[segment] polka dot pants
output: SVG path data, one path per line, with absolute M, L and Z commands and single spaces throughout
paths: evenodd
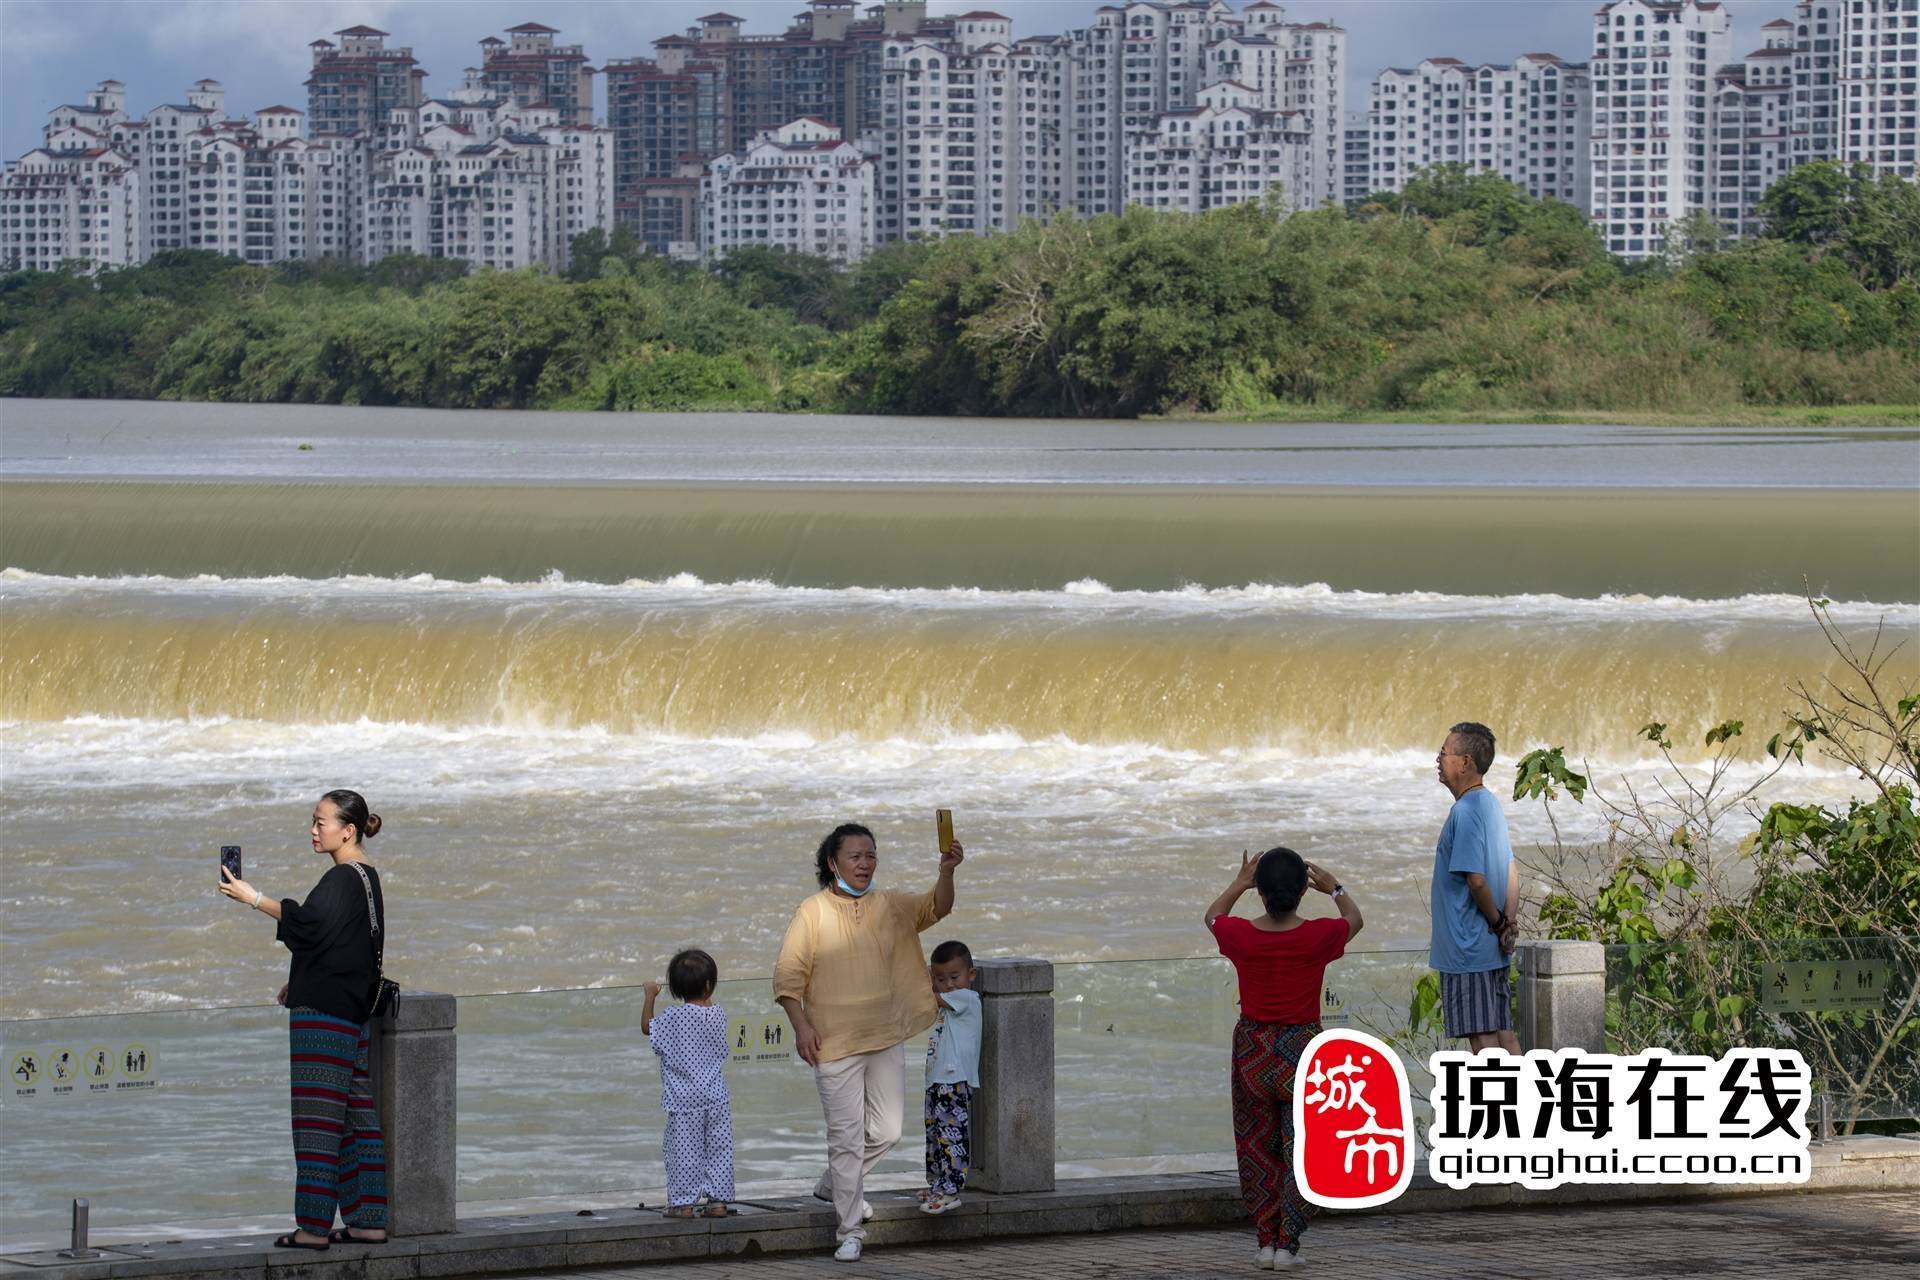
M 669 1206 L 695 1205 L 702 1197 L 724 1203 L 734 1199 L 733 1140 L 729 1105 L 724 1103 L 695 1111 L 669 1112 L 666 1117 L 664 1155 L 668 1178 Z

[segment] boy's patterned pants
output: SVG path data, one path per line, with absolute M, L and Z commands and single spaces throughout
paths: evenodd
M 932 1084 L 927 1087 L 924 1108 L 926 1136 L 926 1167 L 929 1189 L 939 1196 L 957 1195 L 964 1186 L 969 1162 L 972 1086 L 965 1082 L 949 1084 Z

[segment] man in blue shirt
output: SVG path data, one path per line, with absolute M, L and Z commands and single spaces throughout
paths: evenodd
M 1518 887 L 1506 821 L 1498 801 L 1482 782 L 1494 760 L 1494 736 L 1486 726 L 1467 721 L 1453 726 L 1437 758 L 1439 779 L 1456 799 L 1438 838 L 1431 890 L 1431 963 L 1440 974 L 1443 1020 L 1447 1036 L 1466 1038 L 1475 1053 L 1495 1047 L 1517 1055 L 1521 1050 L 1512 1023 L 1508 957 L 1517 941 Z

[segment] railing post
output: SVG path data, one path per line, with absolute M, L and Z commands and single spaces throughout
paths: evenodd
M 389 1231 L 394 1237 L 450 1232 L 455 1228 L 457 1067 L 456 1042 L 456 997 L 448 994 L 408 991 L 402 994 L 393 1015 L 373 1022 L 373 1069 L 377 1102 L 387 1145 Z
M 1522 1051 L 1537 1049 L 1581 1049 L 1592 1053 L 1605 1050 L 1605 950 L 1599 942 L 1557 941 L 1523 941 L 1519 945 L 1518 1025 L 1516 1029 Z
M 1012 1193 L 1053 1190 L 1056 1151 L 1053 968 L 1049 961 L 1025 957 L 978 961 L 975 988 L 982 997 L 981 1087 L 973 1108 L 972 1149 L 968 1185 L 987 1192 Z

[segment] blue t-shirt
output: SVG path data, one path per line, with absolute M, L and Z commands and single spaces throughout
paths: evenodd
M 1484 786 L 1468 791 L 1455 801 L 1438 838 L 1431 890 L 1431 966 L 1442 973 L 1469 973 L 1506 968 L 1508 961 L 1469 892 L 1466 877 L 1470 872 L 1484 876 L 1496 908 L 1505 907 L 1512 854 L 1506 820 L 1496 797 Z
M 970 989 L 961 988 L 939 994 L 938 999 L 944 1002 L 940 1007 L 929 1039 L 926 1078 L 928 1084 L 952 1084 L 964 1082 L 973 1087 L 979 1087 L 979 1060 L 982 1036 L 982 1009 L 979 995 Z

